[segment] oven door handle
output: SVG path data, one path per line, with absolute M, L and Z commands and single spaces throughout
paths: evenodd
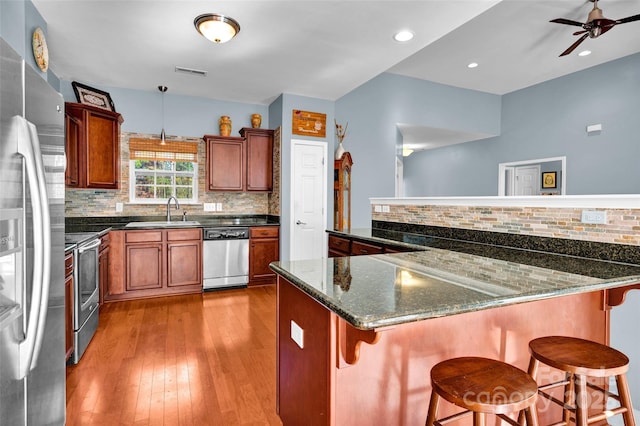
M 86 251 L 92 250 L 99 246 L 101 244 L 101 240 L 99 239 L 95 239 L 91 244 L 85 245 L 82 246 L 78 248 L 78 252 L 81 253 L 85 252 Z
M 33 233 L 34 237 L 33 260 L 33 278 L 30 305 L 24 339 L 19 345 L 20 349 L 20 364 L 18 374 L 19 378 L 23 378 L 36 367 L 44 335 L 48 304 L 50 283 L 51 243 L 50 216 L 44 166 L 36 126 L 20 116 L 13 116 L 12 129 L 16 131 L 17 153 L 24 158 L 24 166 L 29 183 L 30 199 L 33 212 Z

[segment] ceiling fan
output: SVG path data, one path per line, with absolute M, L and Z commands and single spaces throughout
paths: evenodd
M 598 8 L 598 0 L 591 0 L 594 4 L 593 8 L 590 12 L 585 23 L 580 22 L 563 18 L 554 19 L 549 22 L 577 26 L 584 28 L 580 31 L 574 32 L 573 35 L 578 35 L 582 34 L 582 36 L 567 49 L 558 56 L 564 56 L 569 54 L 588 37 L 595 38 L 608 31 L 616 25 L 640 20 L 640 14 L 617 20 L 612 20 L 604 17 L 600 8 Z

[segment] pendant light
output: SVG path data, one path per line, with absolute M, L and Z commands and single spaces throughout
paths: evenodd
M 200 34 L 211 41 L 217 43 L 224 43 L 230 40 L 237 35 L 240 30 L 240 26 L 237 21 L 230 17 L 218 14 L 203 14 L 195 18 L 194 23 L 195 27 Z
M 158 86 L 158 90 L 162 93 L 162 130 L 160 136 L 160 145 L 165 145 L 166 143 L 165 137 L 164 122 L 165 111 L 164 102 L 164 95 L 168 88 L 167 86 Z

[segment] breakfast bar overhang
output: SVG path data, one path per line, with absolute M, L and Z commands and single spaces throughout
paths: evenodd
M 609 307 L 623 302 L 625 292 L 640 284 L 640 266 L 475 244 L 457 244 L 454 250 L 426 247 L 422 250 L 406 253 L 321 259 L 272 263 L 271 267 L 278 275 L 277 298 L 277 408 L 284 425 L 307 424 L 346 425 L 424 425 L 430 394 L 429 373 L 432 366 L 443 360 L 460 356 L 481 356 L 501 360 L 526 370 L 529 362 L 528 341 L 546 335 L 572 336 L 609 344 Z M 548 423 L 557 412 L 539 402 L 541 422 Z M 538 378 L 546 379 L 558 372 L 542 369 Z

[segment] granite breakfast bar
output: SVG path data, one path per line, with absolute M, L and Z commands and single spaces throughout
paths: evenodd
M 482 356 L 502 360 L 526 370 L 529 360 L 528 341 L 546 335 L 568 335 L 608 344 L 610 295 L 614 295 L 618 304 L 622 302 L 624 292 L 611 290 L 635 288 L 640 281 L 640 266 L 445 240 L 434 239 L 421 242 L 423 250 L 404 253 L 334 258 L 275 263 L 270 266 L 278 274 L 277 347 L 277 408 L 284 425 L 303 424 L 349 425 L 424 425 L 430 396 L 429 371 L 439 361 L 459 356 Z M 554 413 L 541 406 L 542 425 Z M 364 232 L 353 232 L 357 236 L 385 241 Z M 541 378 L 554 373 L 542 370 Z

